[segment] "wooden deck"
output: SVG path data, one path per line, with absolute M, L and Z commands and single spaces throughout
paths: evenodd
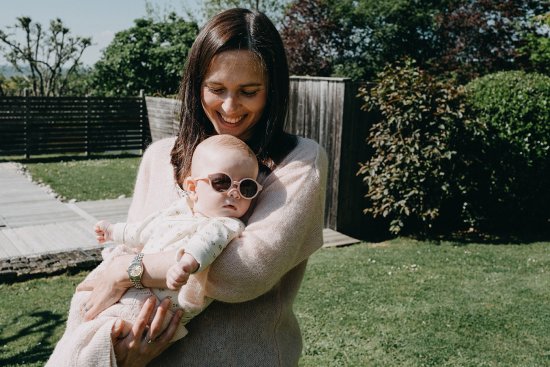
M 20 257 L 46 253 L 70 251 L 93 248 L 98 246 L 92 228 L 94 223 L 100 219 L 106 219 L 112 222 L 125 221 L 131 198 L 121 199 L 68 203 L 59 202 L 43 188 L 34 184 L 18 172 L 15 166 L 9 163 L 1 163 L 0 171 L 0 258 Z M 324 247 L 334 247 L 352 244 L 359 241 L 330 229 L 324 229 Z

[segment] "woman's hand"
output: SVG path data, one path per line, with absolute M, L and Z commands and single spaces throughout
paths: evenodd
M 118 320 L 113 327 L 111 336 L 118 366 L 145 366 L 171 345 L 170 341 L 174 335 L 183 314 L 182 310 L 179 310 L 175 313 L 166 329 L 163 331 L 162 326 L 168 310 L 170 306 L 170 299 L 163 300 L 155 312 L 153 319 L 149 327 L 148 322 L 153 314 L 156 301 L 154 295 L 146 301 L 133 325 L 122 320 Z
M 104 270 L 100 272 L 96 278 L 84 281 L 77 286 L 76 291 L 91 291 L 91 295 L 83 305 L 83 316 L 86 321 L 93 319 L 101 312 L 117 302 L 132 284 L 129 280 L 126 270 L 132 259 L 132 255 L 124 255 L 116 257 L 109 262 Z

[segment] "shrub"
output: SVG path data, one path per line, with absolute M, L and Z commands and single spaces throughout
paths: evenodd
M 474 178 L 477 182 L 477 192 L 472 190 L 472 201 L 476 201 L 477 211 L 481 216 L 486 218 L 485 222 L 493 228 L 497 227 L 511 229 L 531 228 L 535 229 L 541 226 L 547 226 L 550 212 L 550 78 L 541 74 L 511 71 L 491 74 L 473 81 L 466 86 L 467 101 L 480 122 L 487 127 L 482 138 L 482 154 L 480 163 L 483 167 L 477 169 L 478 176 Z
M 378 118 L 371 127 L 367 141 L 373 152 L 369 161 L 361 163 L 359 172 L 368 188 L 367 197 L 370 206 L 363 211 L 376 217 L 381 216 L 390 219 L 390 232 L 397 234 L 404 230 L 411 231 L 430 229 L 441 213 L 441 208 L 461 190 L 460 180 L 454 180 L 456 167 L 455 162 L 456 149 L 454 139 L 464 131 L 469 120 L 464 117 L 465 108 L 462 90 L 444 82 L 438 81 L 417 67 L 414 61 L 406 60 L 403 64 L 385 68 L 378 76 L 378 83 L 369 90 L 365 88 L 361 89 L 359 96 L 365 100 L 364 109 L 377 112 Z
M 478 118 L 482 120 L 497 137 L 508 145 L 518 154 L 524 157 L 528 164 L 532 165 L 541 158 L 546 158 L 550 148 L 550 77 L 535 73 L 528 74 L 522 71 L 510 71 L 491 74 L 473 81 L 466 86 L 468 94 L 468 102 L 473 108 Z

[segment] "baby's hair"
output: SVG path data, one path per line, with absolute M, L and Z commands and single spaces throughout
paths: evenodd
M 195 158 L 205 150 L 203 149 L 211 149 L 217 152 L 225 150 L 229 150 L 236 151 L 244 155 L 248 156 L 257 168 L 258 166 L 258 161 L 256 156 L 252 150 L 245 142 L 238 138 L 228 134 L 221 134 L 219 135 L 214 135 L 209 137 L 198 144 L 193 154 L 192 161 L 192 167 L 195 162 Z
M 238 138 L 234 136 L 227 134 L 222 134 L 218 135 L 214 135 L 202 141 L 197 147 L 201 146 L 204 147 L 211 147 L 215 149 L 219 149 L 228 148 L 237 150 L 247 154 L 252 158 L 256 158 L 255 154 L 249 146 L 245 142 Z

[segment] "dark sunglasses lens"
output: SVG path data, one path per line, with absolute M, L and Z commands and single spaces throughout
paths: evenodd
M 240 182 L 240 191 L 241 195 L 245 198 L 250 198 L 254 197 L 257 193 L 258 191 L 258 187 L 255 181 L 251 179 L 245 179 Z
M 209 176 L 210 181 L 213 188 L 217 191 L 221 192 L 226 191 L 231 187 L 232 183 L 230 177 L 224 174 L 214 174 Z

